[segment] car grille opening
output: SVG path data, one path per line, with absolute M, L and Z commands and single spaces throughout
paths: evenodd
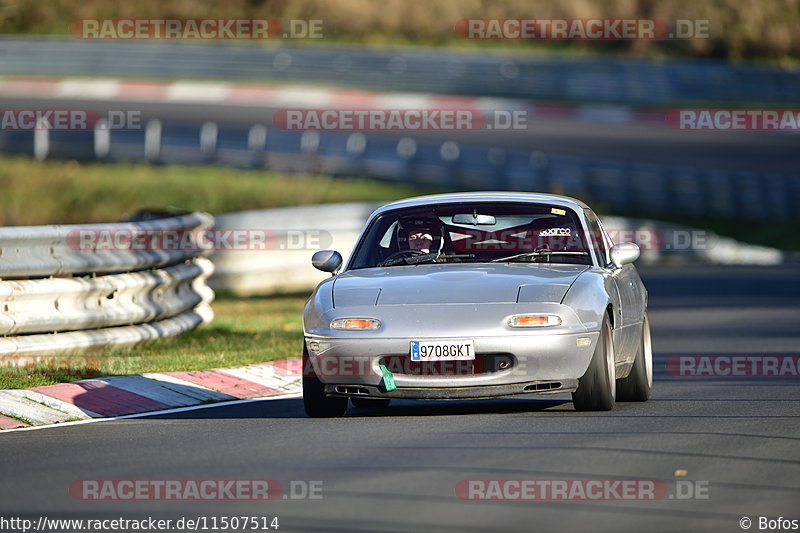
M 336 386 L 335 390 L 337 393 L 351 395 L 368 395 L 369 393 L 367 389 L 362 387 L 350 386 Z
M 535 391 L 552 390 L 561 388 L 562 384 L 559 382 L 545 382 L 541 383 L 537 383 L 528 385 L 524 387 L 523 391 Z
M 379 362 L 394 374 L 399 375 L 422 376 L 463 376 L 487 374 L 511 370 L 517 362 L 511 354 L 477 354 L 474 360 L 438 361 L 412 361 L 408 355 L 383 356 Z

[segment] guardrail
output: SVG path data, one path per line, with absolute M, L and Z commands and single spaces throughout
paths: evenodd
M 216 228 L 229 230 L 269 229 L 276 237 L 274 245 L 264 250 L 216 250 L 209 258 L 214 262 L 215 272 L 209 283 L 214 289 L 224 289 L 238 295 L 282 293 L 310 290 L 329 275 L 316 269 L 311 265 L 310 256 L 319 249 L 332 248 L 339 250 L 345 257 L 349 255 L 368 216 L 380 204 L 362 203 L 343 203 L 311 206 L 256 210 L 216 216 Z
M 632 105 L 696 104 L 712 102 L 716 105 L 731 103 L 795 104 L 800 90 L 800 73 L 751 64 L 734 65 L 722 60 L 687 60 L 620 58 L 596 55 L 577 57 L 559 54 L 527 53 L 523 54 L 479 53 L 448 49 L 395 48 L 377 51 L 328 43 L 324 49 L 213 43 L 191 44 L 93 41 L 59 38 L 4 36 L 0 38 L 0 73 L 123 75 L 145 77 L 173 77 L 314 82 L 384 91 L 417 91 L 531 99 L 609 102 Z
M 98 239 L 86 243 L 70 242 L 83 232 L 106 230 L 113 232 L 138 232 L 201 229 L 209 227 L 213 224 L 213 216 L 203 213 L 191 213 L 183 215 L 138 222 L 92 225 L 67 225 L 0 227 L 0 278 L 39 276 L 50 276 L 81 273 L 101 273 L 133 271 L 179 263 L 196 256 L 197 252 L 184 249 L 156 250 L 110 250 Z
M 119 224 L 12 227 L 0 228 L 0 355 L 70 352 L 116 345 L 127 345 L 179 334 L 211 320 L 214 316 L 209 305 L 215 295 L 205 282 L 213 271 L 213 264 L 198 251 L 177 247 L 173 250 L 113 250 L 98 248 L 99 238 L 90 244 L 78 243 L 78 234 L 99 232 L 135 234 L 168 230 L 186 231 L 210 228 L 214 218 L 202 212 L 141 222 Z
M 647 213 L 652 216 L 680 213 L 693 216 L 763 220 L 790 220 L 800 218 L 800 176 L 581 157 L 463 144 L 452 141 L 437 142 L 407 137 L 395 139 L 377 134 L 305 131 L 289 131 L 258 124 L 249 127 L 210 123 L 177 123 L 152 120 L 139 130 L 99 130 L 84 132 L 0 131 L 0 151 L 33 155 L 42 158 L 148 162 L 156 164 L 215 164 L 246 168 L 265 168 L 278 171 L 344 176 L 364 176 L 433 188 L 456 190 L 480 189 L 549 192 L 571 195 L 618 213 Z

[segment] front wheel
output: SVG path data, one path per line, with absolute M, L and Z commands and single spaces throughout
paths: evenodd
M 625 378 L 619 379 L 617 383 L 617 400 L 625 402 L 642 402 L 650 399 L 653 379 L 652 352 L 649 321 L 646 311 L 643 322 L 641 341 L 639 345 L 635 359 L 629 375 Z
M 314 418 L 327 418 L 343 416 L 347 408 L 347 398 L 332 397 L 326 396 L 324 389 L 324 385 L 314 373 L 312 366 L 310 364 L 307 348 L 304 342 L 303 351 L 303 376 L 302 381 L 304 409 L 308 416 Z
M 613 409 L 616 395 L 616 383 L 615 360 L 612 333 L 609 319 L 607 316 L 603 322 L 597 344 L 591 361 L 585 373 L 579 380 L 577 390 L 571 394 L 576 411 L 605 411 Z

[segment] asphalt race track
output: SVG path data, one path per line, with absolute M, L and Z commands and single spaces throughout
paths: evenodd
M 563 397 L 443 403 L 398 401 L 384 412 L 352 409 L 343 420 L 311 420 L 304 416 L 300 399 L 251 402 L 160 416 L 0 434 L 0 469 L 6 482 L 0 485 L 0 511 L 3 516 L 97 518 L 232 516 L 278 516 L 281 532 L 420 531 L 469 532 L 524 531 L 741 531 L 739 519 L 749 517 L 756 532 L 759 517 L 800 519 L 800 390 L 797 377 L 679 377 L 666 372 L 665 361 L 672 355 L 795 355 L 800 344 L 799 267 L 779 267 L 720 267 L 650 268 L 641 272 L 650 294 L 656 378 L 653 400 L 644 404 L 621 404 L 609 413 L 577 413 Z M 277 479 L 287 488 L 291 481 L 322 481 L 322 498 L 266 502 L 80 502 L 69 496 L 68 486 L 78 479 L 255 479 Z M 663 479 L 672 495 L 656 501 L 463 501 L 454 493 L 457 481 L 471 479 L 591 479 Z M 679 497 L 708 491 L 705 499 Z

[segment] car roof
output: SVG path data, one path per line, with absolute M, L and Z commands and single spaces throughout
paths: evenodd
M 379 208 L 372 213 L 371 218 L 385 212 L 397 209 L 412 207 L 475 201 L 500 202 L 544 203 L 568 207 L 578 211 L 589 208 L 586 204 L 579 200 L 567 196 L 541 193 L 503 192 L 465 192 L 461 193 L 452 193 L 428 195 L 408 198 L 389 203 Z

